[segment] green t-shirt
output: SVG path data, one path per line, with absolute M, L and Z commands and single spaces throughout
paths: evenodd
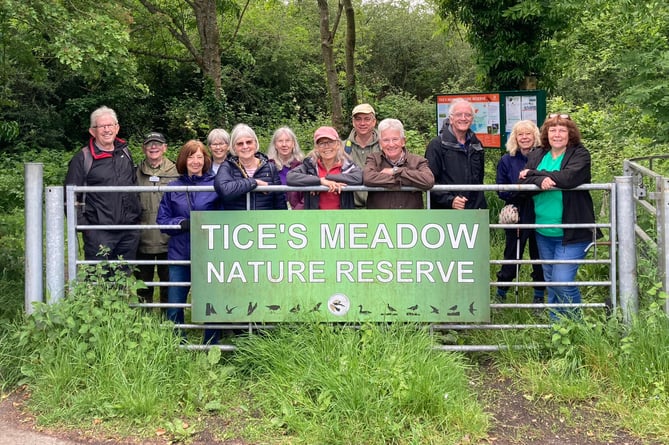
M 558 190 L 552 190 L 550 191 L 544 191 L 533 196 L 536 216 L 536 224 L 562 224 L 563 202 L 562 191 Z M 537 171 L 559 171 L 564 156 L 564 152 L 554 160 L 550 152 L 548 152 L 537 167 Z M 563 228 L 537 228 L 536 231 L 542 235 L 553 237 L 563 237 Z

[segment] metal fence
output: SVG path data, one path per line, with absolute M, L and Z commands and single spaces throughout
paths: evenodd
M 625 160 L 623 166 L 624 174 L 632 178 L 633 197 L 634 205 L 632 210 L 635 214 L 634 220 L 635 224 L 634 229 L 636 237 L 642 241 L 644 248 L 640 249 L 641 254 L 646 252 L 652 261 L 656 263 L 663 291 L 669 293 L 669 177 L 662 172 L 669 171 L 669 155 L 656 155 L 654 156 L 642 157 Z M 665 303 L 665 312 L 669 315 L 669 298 Z M 642 213 L 642 218 L 636 217 L 637 210 Z M 640 219 L 646 219 L 642 223 Z
M 577 281 L 551 284 L 566 285 L 608 287 L 608 297 L 601 301 L 577 304 L 539 304 L 518 302 L 491 303 L 491 309 L 498 311 L 517 309 L 526 310 L 556 308 L 622 309 L 624 319 L 629 320 L 638 309 L 638 295 L 636 287 L 636 260 L 631 177 L 617 177 L 615 183 L 582 185 L 574 190 L 602 191 L 603 199 L 607 201 L 608 214 L 599 218 L 605 221 L 594 224 L 548 225 L 520 224 L 499 224 L 493 221 L 498 217 L 491 214 L 490 230 L 517 229 L 544 227 L 587 227 L 598 228 L 608 235 L 608 242 L 591 244 L 587 259 L 566 261 L 586 265 L 604 265 L 609 273 L 597 280 Z M 193 192 L 212 191 L 213 187 L 186 187 L 182 186 L 114 187 L 70 186 L 66 188 L 48 186 L 46 190 L 46 285 L 47 301 L 54 302 L 65 296 L 68 281 L 76 280 L 78 266 L 100 262 L 80 260 L 77 230 L 145 230 L 167 228 L 178 228 L 178 226 L 145 225 L 85 226 L 76 224 L 75 194 L 79 192 L 101 192 L 111 193 L 130 190 L 140 192 L 188 191 Z M 42 203 L 41 164 L 26 164 L 26 311 L 31 313 L 31 302 L 44 300 L 42 273 Z M 429 325 L 432 330 L 466 330 L 481 329 L 513 330 L 550 328 L 550 324 L 461 324 L 446 323 Z M 538 190 L 532 185 L 437 185 L 431 191 L 451 191 L 474 190 L 488 192 Z M 327 191 L 325 187 L 266 186 L 257 188 L 252 192 L 285 191 Z M 499 349 L 499 345 L 445 345 L 440 349 L 474 351 Z M 516 286 L 523 288 L 550 284 L 544 282 L 523 281 L 518 277 L 518 281 L 508 282 L 489 281 L 490 286 Z M 541 260 L 512 260 L 490 259 L 491 267 L 496 268 L 504 264 L 525 265 L 549 263 Z M 206 324 L 206 329 L 256 329 L 253 325 Z M 130 265 L 149 264 L 189 264 L 189 261 L 146 261 L 137 260 L 122 262 Z M 135 305 L 142 307 L 190 307 L 190 304 L 171 304 L 147 303 Z M 386 189 L 361 186 L 348 186 L 347 191 L 386 191 Z M 188 282 L 181 283 L 147 282 L 147 286 L 189 286 Z M 185 324 L 177 326 L 185 329 L 203 329 L 203 324 Z M 430 209 L 430 192 L 426 192 L 426 208 Z M 205 349 L 206 345 L 192 345 L 191 349 Z M 27 185 L 39 182 L 39 186 L 31 186 L 30 197 Z M 64 217 L 63 206 L 66 201 L 67 221 Z M 232 349 L 229 345 L 221 345 L 222 350 Z M 400 190 L 417 190 L 405 187 Z M 272 328 L 263 324 L 262 329 Z M 64 264 L 67 257 L 67 272 Z

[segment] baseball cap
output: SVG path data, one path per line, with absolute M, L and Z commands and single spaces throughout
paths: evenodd
M 364 103 L 356 106 L 353 110 L 351 115 L 354 116 L 357 114 L 374 114 L 375 116 L 375 111 L 373 107 L 368 104 Z
M 316 142 L 322 138 L 326 138 L 332 140 L 339 140 L 339 136 L 336 130 L 331 127 L 324 126 L 317 129 L 314 134 L 314 142 Z
M 145 145 L 150 142 L 153 141 L 159 142 L 164 144 L 167 143 L 166 139 L 163 134 L 156 132 L 150 132 L 145 136 L 143 144 Z

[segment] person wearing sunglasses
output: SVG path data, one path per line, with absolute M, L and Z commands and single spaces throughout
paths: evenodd
M 535 150 L 529 154 L 526 166 L 519 174 L 519 183 L 524 184 L 535 184 L 542 191 L 533 193 L 530 202 L 530 209 L 534 216 L 533 222 L 537 224 L 595 224 L 595 219 L 593 202 L 589 191 L 568 191 L 574 188 L 591 182 L 591 155 L 581 142 L 580 130 L 567 114 L 550 114 L 541 127 L 541 148 Z M 587 246 L 602 234 L 592 228 L 537 227 L 536 236 L 539 255 L 542 260 L 580 260 L 585 258 Z M 575 280 L 579 264 L 565 264 L 542 264 L 545 282 L 570 282 Z M 581 303 L 581 294 L 579 288 L 573 285 L 551 286 L 549 283 L 548 288 L 548 304 Z M 553 308 L 549 313 L 551 319 L 556 320 L 562 317 L 578 317 L 579 311 L 572 308 Z
M 435 184 L 456 185 L 478 185 L 483 183 L 485 158 L 483 146 L 471 128 L 475 114 L 475 109 L 471 103 L 463 99 L 456 99 L 451 102 L 449 109 L 449 117 L 445 120 L 439 135 L 430 141 L 424 154 L 435 177 Z M 462 191 L 431 191 L 431 207 L 437 209 L 486 209 L 487 205 L 483 191 L 460 190 Z
M 259 152 L 259 143 L 256 133 L 250 126 L 240 123 L 232 129 L 230 144 L 230 155 L 221 165 L 215 177 L 214 184 L 215 189 L 222 201 L 225 210 L 286 210 L 287 208 L 285 192 L 264 192 L 250 193 L 259 186 L 282 185 L 276 164 L 263 153 Z M 250 196 L 247 204 L 247 196 L 248 192 Z
M 344 191 L 347 185 L 362 185 L 362 170 L 352 160 L 346 152 L 337 132 L 334 128 L 325 126 L 317 129 L 314 134 L 314 149 L 307 155 L 302 164 L 287 173 L 287 186 L 316 186 L 321 185 L 327 187 L 329 191 L 317 192 L 304 192 L 304 209 L 319 209 L 324 210 L 351 209 L 355 207 L 353 193 Z

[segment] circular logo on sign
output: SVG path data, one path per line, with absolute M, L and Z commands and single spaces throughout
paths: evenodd
M 343 316 L 347 314 L 350 308 L 350 302 L 347 296 L 343 294 L 334 294 L 329 298 L 328 303 L 328 308 L 329 312 L 336 316 Z

